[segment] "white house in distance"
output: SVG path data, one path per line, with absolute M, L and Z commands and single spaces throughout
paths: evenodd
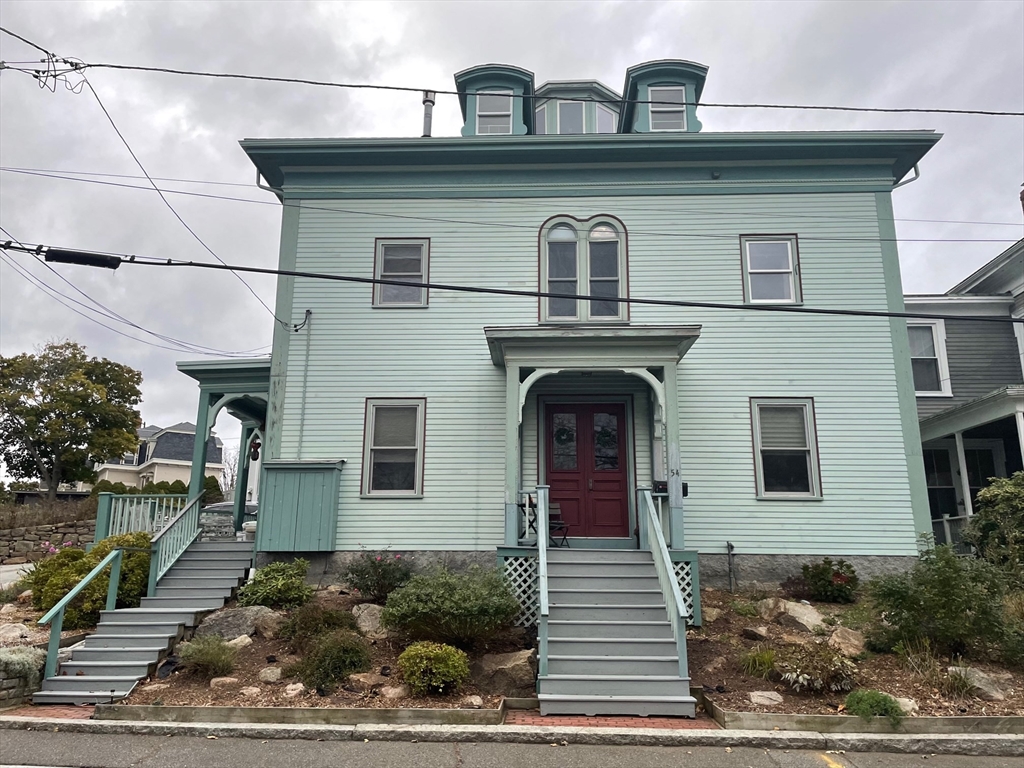
M 181 422 L 168 427 L 160 427 L 155 425 L 143 426 L 138 430 L 139 444 L 136 451 L 96 466 L 97 482 L 104 480 L 129 486 L 141 488 L 150 483 L 181 481 L 187 485 L 190 479 L 196 427 L 190 422 Z M 223 442 L 212 433 L 207 442 L 205 475 L 214 475 L 220 481 L 223 471 Z

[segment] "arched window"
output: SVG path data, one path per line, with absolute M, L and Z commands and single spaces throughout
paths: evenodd
M 553 220 L 542 228 L 542 291 L 561 294 L 594 296 L 608 298 L 583 301 L 574 298 L 550 297 L 541 300 L 541 318 L 545 321 L 609 322 L 625 320 L 628 316 L 626 304 L 612 299 L 625 297 L 624 263 L 625 259 L 625 233 L 620 226 L 599 217 L 582 222 Z

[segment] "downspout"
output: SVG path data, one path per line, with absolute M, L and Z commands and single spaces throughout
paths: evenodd
M 283 202 L 283 191 L 282 189 L 263 184 L 261 174 L 258 168 L 256 170 L 256 186 L 263 190 L 271 192 L 278 197 L 279 201 Z
M 891 190 L 894 190 L 902 186 L 906 185 L 915 181 L 920 178 L 920 174 L 918 164 L 915 163 L 913 167 L 914 175 L 910 179 L 906 179 L 900 182 L 893 185 Z
M 305 312 L 305 318 L 302 324 L 293 329 L 297 333 L 305 325 L 306 337 L 303 371 L 299 424 L 299 429 L 297 451 L 297 458 L 302 459 L 303 444 L 304 438 L 304 429 L 306 421 L 306 408 L 308 381 L 308 373 L 310 353 L 311 321 L 312 310 L 307 309 Z

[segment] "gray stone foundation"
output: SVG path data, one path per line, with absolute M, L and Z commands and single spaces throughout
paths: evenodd
M 878 576 L 902 572 L 912 567 L 917 560 L 917 556 L 876 556 L 823 554 L 818 555 L 764 554 L 745 554 L 735 553 L 734 557 L 734 572 L 738 588 L 747 588 L 762 585 L 773 588 L 790 576 L 799 575 L 803 564 L 819 562 L 826 556 L 834 560 L 842 559 L 852 564 L 862 582 Z M 699 573 L 701 586 L 725 589 L 729 588 L 728 556 L 724 554 L 699 554 Z

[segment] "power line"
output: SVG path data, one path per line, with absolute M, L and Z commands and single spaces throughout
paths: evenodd
M 100 183 L 92 179 L 79 177 L 91 177 L 130 179 L 142 179 L 146 177 L 136 175 L 52 169 L 44 169 L 0 166 L 0 171 L 18 174 L 92 183 Z M 876 222 L 877 216 L 835 215 L 804 213 L 794 214 L 759 212 L 758 217 L 813 219 L 842 222 L 849 221 Z M 902 222 L 962 225 L 1023 227 L 1022 223 L 1008 222 L 903 218 L 897 217 L 895 221 Z M 550 207 L 547 203 L 520 198 L 494 199 L 484 198 L 445 198 L 443 199 L 495 205 L 526 205 Z M 172 177 L 154 177 L 153 180 L 189 184 L 227 186 L 253 189 L 253 184 Z M 618 203 L 615 210 L 649 210 L 649 206 L 634 206 Z M 722 213 L 722 211 L 679 211 L 680 214 Z M 197 194 L 164 189 L 161 191 L 178 194 Z M 275 205 L 262 200 L 244 200 L 250 202 Z M 122 185 L 131 189 L 149 189 L 141 186 Z M 403 199 L 435 199 L 439 198 L 417 197 Z M 227 198 L 241 201 L 243 198 Z
M 726 303 L 629 297 L 615 297 L 495 288 L 431 282 L 414 282 L 382 278 L 372 278 L 301 271 L 264 268 L 156 258 L 62 249 L 61 262 L 77 263 L 73 257 L 100 254 L 117 260 L 115 268 L 121 264 L 176 268 L 192 268 L 233 271 L 373 285 L 390 285 L 446 291 L 527 298 L 556 298 L 583 301 L 601 301 L 621 304 L 672 307 L 843 316 L 885 318 L 962 320 L 1024 324 L 1024 318 L 948 315 L 936 313 L 876 311 L 872 310 L 832 309 L 801 306 L 730 304 Z M 4 247 L 45 256 L 50 246 L 14 246 L 8 242 Z
M 218 72 L 110 63 L 98 63 L 78 62 L 60 58 L 38 45 L 0 26 L 0 30 L 11 35 L 69 66 L 65 72 L 75 71 L 80 72 L 88 68 L 170 74 L 221 79 L 233 79 L 361 90 L 377 90 L 421 93 L 427 91 L 440 95 L 466 96 L 464 91 L 420 87 L 359 83 L 345 83 L 311 79 Z M 656 104 L 678 106 L 699 106 L 705 108 L 753 109 L 856 112 L 874 113 L 948 114 L 1023 117 L 1024 112 L 939 108 L 899 108 L 757 103 L 674 102 L 654 100 L 628 99 L 599 99 L 584 97 L 558 97 L 559 101 L 568 101 L 616 105 L 635 104 Z M 51 76 L 48 70 L 22 70 L 36 76 Z M 526 100 L 539 98 L 533 95 L 513 94 L 512 97 Z
M 277 202 L 182 190 L 161 189 L 163 193 L 255 204 L 287 207 L 338 214 L 466 225 L 507 229 L 528 229 L 534 232 L 539 228 L 535 225 L 504 222 L 489 222 L 373 211 L 364 211 L 283 201 Z M 923 238 L 833 237 L 808 235 L 799 238 L 803 241 L 830 242 L 862 242 L 869 243 L 892 242 L 958 243 L 1011 243 L 1017 241 L 1012 238 Z M 150 187 L 22 170 L 13 172 L 28 175 L 138 190 L 153 191 Z M 726 234 L 647 231 L 629 228 L 627 233 L 679 238 L 736 240 L 736 235 Z M 475 198 L 408 197 L 402 200 L 448 200 L 476 203 L 482 202 Z M 765 212 L 764 216 L 779 217 L 791 221 L 814 216 L 807 214 L 784 215 Z M 701 209 L 700 213 L 715 213 L 734 216 L 739 215 L 750 217 L 750 212 L 742 213 Z M 451 230 L 447 233 L 460 234 L 461 230 Z M 649 208 L 636 208 L 632 210 L 649 210 Z M 865 216 L 866 221 L 875 221 Z

